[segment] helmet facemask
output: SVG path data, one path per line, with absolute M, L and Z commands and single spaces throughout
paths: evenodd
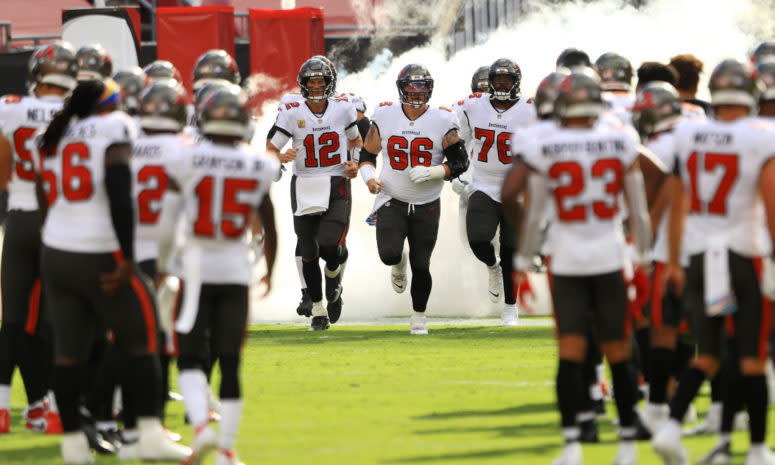
M 415 108 L 420 108 L 428 103 L 432 94 L 433 86 L 433 80 L 422 79 L 420 80 L 407 80 L 399 83 L 399 92 L 402 103 L 411 105 Z

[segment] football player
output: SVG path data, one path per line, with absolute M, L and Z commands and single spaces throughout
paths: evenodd
M 609 111 L 613 112 L 624 124 L 629 124 L 631 120 L 631 109 L 633 105 L 635 97 L 631 90 L 631 83 L 633 75 L 633 70 L 630 62 L 626 58 L 619 54 L 612 52 L 607 52 L 598 57 L 594 64 L 594 68 L 600 77 L 601 81 L 601 87 L 603 91 L 603 98 L 608 107 Z
M 121 87 L 123 94 L 122 104 L 121 109 L 131 116 L 136 116 L 138 112 L 140 97 L 143 91 L 151 81 L 140 67 L 134 67 L 127 70 L 119 71 L 112 76 L 113 80 L 117 82 Z
M 511 260 L 515 247 L 516 234 L 511 222 L 507 221 L 503 213 L 500 196 L 504 178 L 511 167 L 512 157 L 510 150 L 512 135 L 536 122 L 536 113 L 531 99 L 521 98 L 520 86 L 522 75 L 520 68 L 513 60 L 503 58 L 495 61 L 488 69 L 488 93 L 473 93 L 459 105 L 461 136 L 464 140 L 471 140 L 473 179 L 463 195 L 468 195 L 468 206 L 466 214 L 466 226 L 468 242 L 475 256 L 486 265 L 488 272 L 488 294 L 491 302 L 499 302 L 502 294 L 505 303 L 502 313 L 502 323 L 505 327 L 518 325 L 518 312 L 511 276 L 512 269 Z M 496 257 L 491 241 L 500 228 L 500 259 Z
M 739 61 L 728 59 L 716 66 L 708 81 L 714 118 L 703 122 L 682 124 L 674 130 L 672 151 L 675 155 L 673 188 L 668 229 L 668 262 L 664 271 L 665 281 L 679 292 L 683 291 L 694 320 L 693 332 L 697 340 L 697 353 L 689 369 L 683 372 L 670 405 L 670 418 L 653 438 L 652 444 L 666 464 L 687 463 L 687 453 L 681 443 L 681 420 L 704 380 L 717 376 L 723 342 L 722 331 L 726 326 L 735 343 L 739 358 L 740 380 L 735 384 L 749 414 L 750 447 L 745 461 L 747 465 L 771 464 L 775 462 L 765 442 L 768 396 L 765 375 L 767 344 L 770 336 L 772 285 L 771 269 L 762 265 L 771 255 L 771 242 L 775 237 L 775 167 L 771 160 L 775 154 L 775 129 L 752 115 L 758 101 L 759 83 L 750 67 Z M 693 230 L 702 231 L 691 241 L 683 241 L 683 223 Z M 681 256 L 690 257 L 686 272 L 681 265 Z M 767 233 L 761 225 L 766 217 Z
M 699 81 L 699 77 L 703 70 L 704 63 L 695 56 L 691 54 L 681 54 L 671 57 L 669 64 L 678 72 L 678 80 L 675 86 L 682 100 L 685 104 L 696 105 L 702 108 L 707 115 L 711 107 L 707 101 L 698 99 L 696 96 Z
M 312 310 L 312 301 L 308 292 L 303 270 L 303 263 L 301 255 L 301 244 L 297 241 L 295 253 L 298 274 L 301 286 L 301 298 L 296 310 L 298 315 L 303 316 L 310 317 Z M 339 93 L 335 98 L 345 101 L 349 101 L 355 106 L 357 113 L 357 127 L 363 141 L 369 126 L 369 119 L 365 116 L 366 106 L 364 100 L 358 95 L 351 93 Z M 278 114 L 286 105 L 303 102 L 305 99 L 300 92 L 291 92 L 283 95 L 278 106 Z M 332 74 L 332 93 L 336 94 L 337 80 L 338 75 L 335 64 L 326 57 L 321 55 L 316 55 L 310 58 L 320 60 L 328 66 Z M 274 125 L 270 130 L 267 137 L 267 148 L 269 151 L 269 144 L 277 129 Z
M 293 162 L 294 175 L 291 181 L 291 200 L 294 217 L 294 227 L 302 259 L 303 274 L 312 304 L 310 330 L 324 330 L 339 319 L 342 309 L 342 276 L 348 256 L 346 236 L 349 227 L 351 204 L 350 178 L 357 174 L 357 156 L 362 143 L 357 126 L 357 111 L 350 101 L 333 96 L 333 75 L 329 66 L 319 59 L 311 58 L 302 65 L 297 79 L 305 101 L 288 103 L 280 109 L 275 125 L 276 131 L 268 143 L 268 148 L 282 163 Z M 323 295 L 319 257 L 325 261 L 325 294 L 327 306 L 323 306 Z M 284 153 L 279 152 L 289 140 L 293 147 Z
M 171 62 L 164 60 L 156 60 L 146 66 L 143 70 L 149 81 L 153 81 L 161 79 L 174 79 L 182 84 L 182 75 Z
M 9 191 L 8 214 L 5 225 L 1 271 L 3 323 L 0 329 L 0 434 L 9 432 L 10 386 L 14 367 L 19 364 L 30 406 L 28 410 L 28 428 L 61 433 L 61 425 L 55 411 L 48 413 L 45 398 L 53 362 L 46 318 L 41 318 L 41 287 L 39 266 L 40 236 L 40 219 L 35 191 L 34 148 L 34 135 L 39 128 L 45 128 L 62 107 L 64 98 L 77 84 L 78 65 L 73 47 L 67 41 L 42 45 L 32 55 L 29 62 L 29 79 L 33 89 L 31 96 L 6 95 L 0 99 L 0 189 Z M 50 416 L 47 427 L 46 415 Z
M 65 463 L 93 463 L 86 435 L 81 428 L 79 411 L 81 368 L 87 358 L 92 339 L 103 337 L 96 333 L 103 327 L 109 328 L 115 336 L 115 343 L 124 356 L 124 385 L 135 403 L 138 424 L 140 459 L 180 461 L 190 454 L 190 449 L 167 440 L 157 415 L 159 386 L 155 309 L 152 295 L 136 270 L 134 238 L 134 209 L 132 203 L 130 162 L 133 125 L 126 113 L 115 111 L 120 102 L 121 88 L 110 78 L 80 82 L 63 108 L 49 124 L 38 145 L 44 157 L 38 181 L 38 201 L 45 217 L 42 239 L 41 266 L 54 332 L 56 363 L 54 388 L 64 431 L 61 452 Z M 51 181 L 47 196 L 43 188 L 43 178 Z
M 589 56 L 585 51 L 571 47 L 563 50 L 556 60 L 556 70 L 559 71 L 563 68 L 573 71 L 576 71 L 580 68 L 593 66 Z
M 258 214 L 264 227 L 264 251 L 267 263 L 267 273 L 260 281 L 270 290 L 277 241 L 273 207 L 269 193 L 270 186 L 279 168 L 279 163 L 274 156 L 257 154 L 241 141 L 249 123 L 248 97 L 236 84 L 214 90 L 202 107 L 200 125 L 204 137 L 196 144 L 171 155 L 165 163 L 171 189 L 179 193 L 186 213 L 185 226 L 187 239 L 183 254 L 183 277 L 185 284 L 182 307 L 176 323 L 179 350 L 178 363 L 179 372 L 178 385 L 183 396 L 187 414 L 195 432 L 191 454 L 184 463 L 199 464 L 205 454 L 217 448 L 216 465 L 240 465 L 234 450 L 243 408 L 239 378 L 240 351 L 245 336 L 249 302 L 249 286 L 252 270 L 249 245 L 244 239 L 253 211 Z M 208 398 L 209 388 L 205 371 L 209 363 L 208 350 L 211 346 L 221 372 L 220 394 L 222 413 L 219 438 L 209 425 Z
M 618 203 L 623 192 L 626 196 L 638 262 L 648 260 L 651 235 L 643 177 L 638 166 L 639 142 L 637 134 L 631 127 L 597 122 L 604 108 L 600 85 L 594 73 L 578 72 L 566 77 L 562 83 L 555 104 L 555 116 L 559 124 L 556 128 L 528 138 L 515 137 L 511 150 L 522 157 L 514 166 L 519 184 L 528 186 L 526 212 L 521 232 L 517 267 L 522 272 L 539 248 L 542 222 L 547 201 L 551 196 L 556 204 L 552 226 L 550 273 L 559 343 L 559 364 L 556 387 L 566 446 L 554 465 L 581 464 L 580 430 L 577 425 L 578 393 L 582 388 L 582 364 L 586 353 L 588 318 L 592 318 L 612 373 L 620 425 L 620 445 L 614 463 L 620 465 L 637 463 L 637 455 L 634 440 L 637 433 L 634 406 L 636 401 L 634 380 L 630 375 L 630 354 L 626 285 L 621 271 L 624 265 L 624 240 Z
M 485 93 L 489 92 L 489 78 L 490 66 L 480 66 L 475 72 L 472 77 L 471 86 L 471 93 Z
M 400 99 L 399 103 L 383 102 L 375 110 L 371 119 L 372 123 L 360 156 L 360 172 L 371 193 L 377 195 L 372 214 L 376 216 L 376 230 L 378 252 L 382 262 L 392 267 L 391 282 L 394 292 L 403 293 L 407 286 L 406 268 L 408 263 L 412 270 L 411 292 L 413 312 L 410 323 L 410 333 L 416 335 L 428 334 L 425 313 L 432 285 L 432 279 L 429 267 L 438 232 L 440 213 L 440 195 L 444 180 L 454 179 L 468 168 L 469 162 L 464 144 L 458 133 L 459 125 L 455 113 L 446 107 L 432 107 L 428 103 L 432 94 L 434 81 L 426 67 L 419 64 L 409 64 L 400 71 L 396 83 Z M 381 180 L 376 179 L 376 156 L 383 152 Z M 408 256 L 403 248 L 406 241 L 410 246 Z
M 751 55 L 751 61 L 755 66 L 759 64 L 763 59 L 767 57 L 771 57 L 775 56 L 775 40 L 765 40 L 758 44 L 754 50 Z
M 759 115 L 766 120 L 775 123 L 775 55 L 761 60 L 757 66 L 757 73 L 759 74 L 763 87 L 759 100 Z
M 113 66 L 112 61 L 106 50 L 99 44 L 90 44 L 79 48 L 76 55 L 79 69 L 78 76 L 79 81 L 95 79 L 103 79 L 108 78 L 112 75 Z

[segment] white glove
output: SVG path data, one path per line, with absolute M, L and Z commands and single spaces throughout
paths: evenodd
M 420 183 L 433 180 L 443 179 L 446 172 L 443 165 L 438 165 L 432 167 L 418 166 L 411 168 L 409 172 L 410 180 L 415 183 Z
M 775 264 L 770 256 L 763 259 L 762 281 L 761 288 L 762 294 L 771 300 L 775 300 Z
M 466 191 L 467 183 L 465 183 L 458 178 L 456 178 L 451 181 L 451 185 L 452 189 L 455 193 L 459 195 L 463 195 Z

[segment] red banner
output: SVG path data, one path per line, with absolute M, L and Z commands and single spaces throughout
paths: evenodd
M 311 56 L 325 53 L 324 42 L 324 22 L 322 9 L 305 7 L 288 10 L 271 10 L 253 9 L 249 10 L 250 52 L 251 77 L 248 87 L 254 107 L 260 110 L 260 105 L 264 100 L 279 98 L 285 91 L 298 89 L 296 78 L 301 64 Z
M 222 6 L 207 6 L 205 7 L 167 7 L 157 8 L 157 59 L 171 61 L 182 74 L 184 84 L 189 91 L 191 90 L 193 68 L 197 58 L 210 49 L 224 49 L 234 57 L 234 13 L 232 7 Z

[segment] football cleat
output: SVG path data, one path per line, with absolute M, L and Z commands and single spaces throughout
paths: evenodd
M 402 252 L 401 261 L 396 265 L 392 265 L 391 276 L 391 283 L 394 291 L 399 294 L 405 292 L 407 282 L 406 269 L 408 258 L 406 252 Z
M 296 310 L 298 315 L 308 317 L 310 317 L 312 313 L 312 307 L 313 303 L 306 288 L 302 288 L 301 291 L 302 296 Z
M 329 316 L 329 320 L 331 324 L 336 323 L 339 319 L 341 315 L 343 304 L 343 299 L 341 296 L 333 302 L 329 301 L 326 308 Z
M 642 419 L 646 427 L 651 431 L 658 431 L 669 418 L 670 411 L 668 404 L 657 404 L 647 403 L 645 409 Z
M 329 329 L 330 325 L 328 316 L 319 316 L 313 316 L 309 330 L 312 331 L 317 331 Z
M 761 445 L 758 447 L 751 447 L 748 452 L 745 460 L 744 465 L 775 465 L 775 457 L 769 447 L 765 445 Z
M 551 465 L 582 465 L 583 461 L 582 449 L 580 443 L 575 442 L 565 444 L 561 455 L 552 462 Z
M 670 420 L 656 433 L 652 439 L 652 445 L 656 453 L 662 458 L 665 465 L 689 465 L 688 454 L 681 443 L 681 435 L 680 426 L 676 421 Z
M 325 294 L 327 302 L 333 302 L 337 300 L 341 294 L 342 290 L 341 281 L 344 268 L 344 264 L 340 264 L 336 270 L 330 271 L 326 266 L 325 271 Z
M 98 432 L 93 423 L 82 422 L 82 429 L 87 439 L 90 449 L 101 455 L 116 455 L 117 450 L 114 444 L 104 439 L 100 432 Z
M 516 304 L 506 304 L 502 310 L 501 321 L 501 326 L 517 326 L 519 323 L 519 316 L 518 309 Z
M 233 450 L 220 449 L 218 452 L 215 463 L 215 465 L 246 465 L 238 459 L 236 455 Z
M 717 443 L 709 453 L 699 458 L 695 463 L 699 464 L 716 465 L 727 465 L 732 463 L 731 444 L 727 441 Z
M 39 400 L 27 406 L 23 411 L 23 417 L 26 423 L 26 429 L 31 431 L 44 432 L 46 429 L 46 415 L 47 407 L 44 400 Z
M 490 267 L 487 267 L 488 271 L 488 291 L 490 300 L 494 303 L 498 303 L 503 287 L 503 283 L 501 269 L 500 264 L 498 261 L 496 264 Z
M 144 461 L 167 461 L 180 462 L 193 455 L 192 449 L 188 447 L 178 444 L 168 439 L 158 418 L 138 418 L 138 426 L 139 438 L 138 442 L 139 454 L 140 459 Z M 209 429 L 211 434 L 215 437 L 215 433 L 206 424 L 205 429 Z
M 410 335 L 427 335 L 428 331 L 426 321 L 426 315 L 415 315 L 417 314 L 411 316 L 410 323 Z
M 200 465 L 207 454 L 217 448 L 217 436 L 214 430 L 206 423 L 203 427 L 197 428 L 194 439 L 192 443 L 190 455 L 182 461 L 182 465 Z
M 612 465 L 637 465 L 637 449 L 633 441 L 620 441 L 617 452 Z
M 64 463 L 70 465 L 75 465 L 90 464 L 94 463 L 94 457 L 90 449 L 86 436 L 83 432 L 79 431 L 78 432 L 66 433 L 63 437 L 60 450 Z
M 10 433 L 10 413 L 8 409 L 2 408 L 4 409 L 0 409 L 0 434 Z

